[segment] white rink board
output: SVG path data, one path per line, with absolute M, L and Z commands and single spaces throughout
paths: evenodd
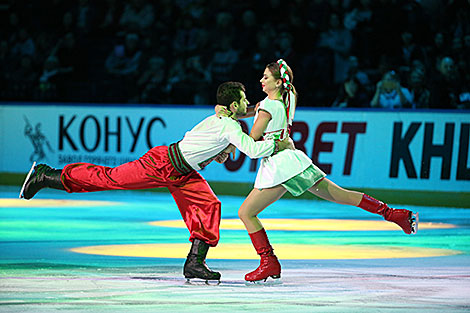
M 317 164 L 326 170 L 330 179 L 345 187 L 354 187 L 407 190 L 469 192 L 470 188 L 470 157 L 469 149 L 470 115 L 469 111 L 401 111 L 310 109 L 299 108 L 296 113 L 296 123 L 293 128 L 292 136 L 298 148 L 302 148 Z M 213 112 L 213 107 L 175 106 L 146 107 L 130 106 L 111 106 L 103 107 L 84 105 L 48 105 L 23 103 L 16 105 L 0 105 L 0 172 L 25 173 L 29 168 L 32 160 L 49 163 L 58 169 L 68 163 L 85 162 L 114 166 L 138 158 L 153 146 L 166 145 L 181 139 L 184 133 Z M 201 172 L 208 181 L 253 183 L 256 173 L 256 164 L 238 153 L 236 162 L 229 162 L 224 165 L 213 163 Z M 245 119 L 244 123 L 250 128 L 254 119 Z

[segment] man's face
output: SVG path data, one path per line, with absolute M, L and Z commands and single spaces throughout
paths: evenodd
M 237 115 L 235 116 L 242 116 L 246 115 L 247 111 L 247 107 L 249 104 L 249 102 L 246 97 L 245 92 L 241 91 L 240 92 L 241 97 L 239 102 L 236 104 L 238 104 L 236 112 L 233 112 Z

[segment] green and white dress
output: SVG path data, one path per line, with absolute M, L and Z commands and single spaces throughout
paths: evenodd
M 288 150 L 286 149 L 272 156 L 263 158 L 261 161 L 254 187 L 258 189 L 263 189 L 273 187 L 279 185 L 283 185 L 293 196 L 299 196 L 311 187 L 317 182 L 326 176 L 324 172 L 320 170 L 304 152 L 300 150 Z M 256 113 L 255 117 L 255 121 L 260 110 L 270 113 L 272 117 L 263 135 L 263 139 L 276 139 L 283 140 L 288 134 L 288 125 L 292 125 L 295 109 L 295 105 L 290 106 L 288 122 L 287 109 L 282 101 L 265 98 L 260 104 Z M 294 95 L 291 93 L 291 103 L 295 103 Z

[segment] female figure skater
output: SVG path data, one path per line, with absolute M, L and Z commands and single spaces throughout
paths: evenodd
M 260 266 L 255 270 L 245 275 L 245 280 L 251 282 L 265 280 L 269 277 L 280 278 L 281 266 L 273 251 L 264 228 L 257 215 L 268 206 L 278 200 L 288 191 L 295 196 L 299 196 L 307 190 L 320 198 L 342 204 L 357 206 L 369 212 L 381 215 L 388 221 L 393 222 L 400 226 L 406 234 L 416 233 L 417 229 L 417 215 L 408 210 L 391 208 L 386 204 L 363 193 L 349 190 L 340 187 L 325 177 L 327 175 L 317 167 L 306 154 L 299 150 L 285 150 L 273 156 L 266 157 L 261 160 L 254 187 L 241 206 L 238 213 L 248 232 L 254 247 L 261 258 Z M 281 140 L 287 137 L 293 121 L 297 99 L 296 90 L 292 84 L 293 78 L 293 72 L 283 59 L 267 65 L 260 81 L 263 91 L 268 95 L 256 108 L 255 122 L 251 130 L 250 136 L 256 140 L 263 140 L 270 139 Z

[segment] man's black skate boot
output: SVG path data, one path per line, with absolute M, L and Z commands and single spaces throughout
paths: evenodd
M 65 189 L 61 181 L 61 169 L 55 169 L 45 164 L 40 164 L 34 167 L 34 172 L 30 176 L 26 178 L 23 187 L 20 197 L 28 200 L 34 197 L 35 194 L 40 190 L 44 188 L 50 188 L 62 190 L 66 190 Z
M 188 280 L 192 278 L 197 278 L 208 281 L 209 280 L 216 280 L 220 281 L 221 273 L 212 271 L 206 264 L 205 259 L 210 245 L 199 239 L 194 239 L 189 253 L 184 266 L 184 275 Z

